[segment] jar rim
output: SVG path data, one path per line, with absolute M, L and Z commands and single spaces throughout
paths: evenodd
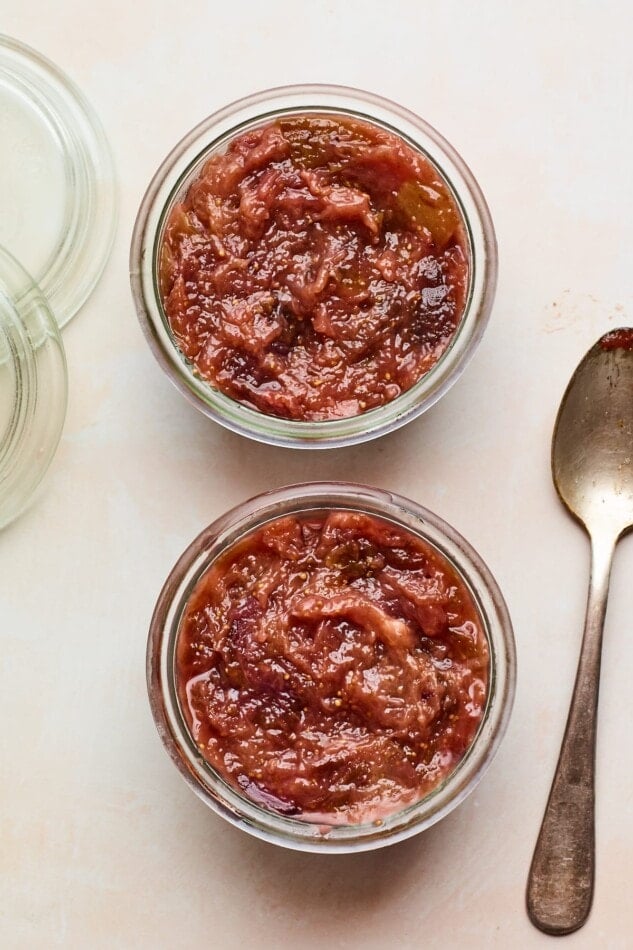
M 385 98 L 361 90 L 340 86 L 314 84 L 276 87 L 239 100 L 210 115 L 186 135 L 167 156 L 152 179 L 139 208 L 130 249 L 130 280 L 138 318 L 154 355 L 176 388 L 199 410 L 228 429 L 258 441 L 281 446 L 316 449 L 338 447 L 367 441 L 399 428 L 432 406 L 457 380 L 470 361 L 488 323 L 496 286 L 497 266 L 496 238 L 489 210 L 473 174 L 456 150 L 429 124 L 409 110 Z M 157 264 L 162 230 L 168 211 L 185 184 L 195 178 L 209 153 L 246 127 L 288 112 L 328 112 L 349 114 L 389 129 L 425 155 L 444 179 L 458 204 L 465 225 L 470 253 L 469 293 L 456 333 L 439 361 L 409 389 L 386 404 L 355 416 L 319 422 L 290 420 L 259 412 L 218 391 L 195 373 L 175 342 L 164 313 L 157 277 Z
M 516 658 L 512 626 L 503 596 L 489 569 L 469 543 L 443 519 L 414 502 L 395 493 L 347 482 L 317 482 L 294 485 L 260 494 L 228 511 L 206 528 L 189 545 L 173 567 L 158 598 L 149 629 L 147 649 L 147 682 L 150 705 L 156 726 L 166 750 L 193 791 L 219 815 L 253 835 L 291 849 L 335 853 L 376 849 L 403 839 L 428 828 L 455 808 L 476 786 L 489 765 L 506 730 L 513 702 L 516 673 Z M 244 534 L 277 517 L 293 513 L 335 508 L 360 511 L 392 522 L 424 539 L 439 551 L 463 579 L 476 603 L 488 641 L 490 657 L 488 694 L 482 722 L 464 757 L 442 783 L 419 801 L 385 818 L 383 826 L 333 825 L 325 835 L 308 822 L 284 817 L 261 807 L 235 790 L 203 759 L 194 742 L 179 703 L 175 680 L 175 651 L 182 615 L 195 584 L 218 556 Z

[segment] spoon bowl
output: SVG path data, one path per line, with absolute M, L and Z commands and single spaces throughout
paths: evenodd
M 576 370 L 564 395 L 555 425 L 552 446 L 552 471 L 555 486 L 561 499 L 568 509 L 589 531 L 602 529 L 608 526 L 620 533 L 633 525 L 633 329 L 623 328 L 604 335 L 588 352 Z

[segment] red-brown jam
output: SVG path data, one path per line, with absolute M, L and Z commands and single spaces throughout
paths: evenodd
M 197 374 L 226 395 L 266 414 L 303 422 L 349 417 L 387 403 L 408 389 L 435 365 L 452 341 L 463 314 L 470 268 L 463 220 L 449 188 L 428 160 L 400 137 L 367 122 L 343 116 L 305 114 L 282 118 L 233 138 L 224 154 L 214 154 L 169 216 L 161 248 L 160 287 L 165 311 L 177 344 Z
M 201 578 L 191 596 L 181 622 L 176 657 L 176 680 L 180 702 L 191 733 L 202 754 L 224 779 L 254 802 L 285 815 L 333 824 L 377 821 L 426 795 L 451 773 L 472 742 L 484 712 L 488 682 L 488 645 L 476 604 L 462 579 L 435 548 L 401 527 L 366 514 L 335 510 L 277 519 L 256 530 L 225 551 Z
M 622 327 L 609 332 L 600 339 L 599 344 L 603 350 L 613 350 L 618 349 L 633 350 L 633 328 Z

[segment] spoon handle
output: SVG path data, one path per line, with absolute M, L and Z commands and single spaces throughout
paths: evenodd
M 593 896 L 595 855 L 594 816 L 594 782 L 596 731 L 602 636 L 608 593 L 610 572 L 616 540 L 609 536 L 592 536 L 591 576 L 584 633 L 574 689 L 560 755 L 529 872 L 527 891 L 527 910 L 532 923 L 546 933 L 560 935 L 575 931 L 584 924 L 590 912 Z

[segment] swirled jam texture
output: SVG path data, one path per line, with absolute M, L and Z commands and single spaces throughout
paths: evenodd
M 193 737 L 204 757 L 226 780 L 254 802 L 285 815 L 332 824 L 376 821 L 426 795 L 455 768 L 472 741 L 483 714 L 488 682 L 488 648 L 478 611 L 462 579 L 435 549 L 406 530 L 363 513 L 336 510 L 278 519 L 251 533 L 217 559 L 195 587 L 182 619 L 176 655 L 176 675 L 180 702 Z
M 450 190 L 427 159 L 398 136 L 369 123 L 345 116 L 305 115 L 282 118 L 233 138 L 225 153 L 212 155 L 182 200 L 171 210 L 164 234 L 160 263 L 160 282 L 164 308 L 177 344 L 199 375 L 227 395 L 266 414 L 305 422 L 352 416 L 387 403 L 412 386 L 438 361 L 454 336 L 464 309 L 469 267 L 463 221 Z

